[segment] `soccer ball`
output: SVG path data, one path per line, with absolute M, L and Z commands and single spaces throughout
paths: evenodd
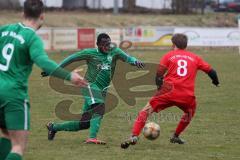
M 160 134 L 160 126 L 157 124 L 153 122 L 150 122 L 146 124 L 143 129 L 143 133 L 144 137 L 148 139 L 149 140 L 154 140 L 158 138 Z

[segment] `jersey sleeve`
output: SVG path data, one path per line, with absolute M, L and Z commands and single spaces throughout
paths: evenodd
M 29 44 L 29 51 L 31 60 L 33 61 L 39 56 L 43 56 L 47 55 L 44 49 L 43 43 L 41 39 L 38 36 L 34 35 Z
M 59 78 L 64 79 L 70 80 L 71 78 L 71 74 L 70 72 L 63 69 L 64 68 L 59 67 L 57 63 L 51 60 L 50 60 L 43 47 L 43 45 L 42 41 L 39 37 L 35 36 L 34 36 L 30 42 L 29 51 L 30 57 L 33 62 L 44 71 L 48 74 Z
M 116 48 L 116 52 L 118 53 L 119 58 L 125 62 L 126 62 L 133 65 L 133 63 L 134 65 L 136 61 L 139 61 L 134 57 L 129 55 L 119 48 Z
M 76 61 L 84 60 L 88 60 L 91 56 L 88 52 L 87 50 L 82 50 L 84 51 L 77 52 L 73 54 L 66 58 L 61 62 L 60 63 L 59 65 L 64 68 L 66 66 Z
M 163 67 L 168 68 L 169 66 L 169 57 L 168 59 L 169 55 L 168 57 L 169 54 L 165 54 L 161 59 L 159 65 L 161 66 L 165 66 Z
M 206 73 L 208 73 L 212 68 L 210 64 L 209 64 L 200 57 L 198 55 L 198 69 L 204 71 Z

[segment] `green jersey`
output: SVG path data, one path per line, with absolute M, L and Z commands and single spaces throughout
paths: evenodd
M 63 61 L 59 66 L 63 67 L 75 61 L 84 60 L 86 60 L 87 64 L 87 70 L 85 76 L 85 78 L 88 82 L 93 83 L 98 86 L 102 90 L 108 87 L 113 76 L 115 69 L 117 60 L 120 59 L 130 64 L 134 65 L 137 60 L 136 58 L 129 55 L 119 48 L 116 48 L 111 51 L 107 54 L 105 53 L 101 53 L 97 48 L 94 48 L 90 49 L 86 49 L 76 53 L 70 56 Z
M 58 77 L 65 78 L 70 75 L 68 71 L 62 70 L 58 70 L 58 65 L 54 62 L 50 60 L 44 50 L 42 41 L 36 33 L 34 29 L 25 26 L 21 23 L 16 23 L 18 24 L 13 24 L 0 27 L 0 82 L 1 80 L 0 87 L 1 92 L 0 94 L 0 98 L 13 98 L 28 99 L 28 79 L 31 72 L 33 64 L 35 63 L 41 68 L 45 71 Z M 53 73 L 57 70 L 57 73 Z

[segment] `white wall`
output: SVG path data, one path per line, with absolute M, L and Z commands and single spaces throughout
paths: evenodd
M 136 5 L 142 7 L 155 9 L 170 8 L 171 8 L 171 4 L 172 0 L 136 0 Z M 87 0 L 87 5 L 89 8 L 96 9 L 100 8 L 104 9 L 108 9 L 113 8 L 114 4 L 114 0 Z M 63 3 L 63 0 L 43 0 L 44 4 L 48 7 L 62 7 Z M 119 6 L 119 8 L 122 8 L 123 6 L 123 0 L 118 0 Z M 25 0 L 19 0 L 22 6 Z
M 87 5 L 89 8 L 98 9 L 98 8 L 107 9 L 113 8 L 114 4 L 114 0 L 87 0 Z M 123 0 L 118 0 L 119 8 L 122 8 L 123 6 Z
M 63 1 L 64 0 L 43 0 L 44 4 L 48 7 L 62 7 Z M 21 5 L 22 7 L 25 0 L 19 0 Z
M 136 0 L 136 5 L 142 7 L 156 9 L 158 9 L 169 8 L 170 10 L 171 6 L 172 0 Z
M 43 0 L 44 4 L 48 7 L 62 7 L 63 3 L 63 0 Z

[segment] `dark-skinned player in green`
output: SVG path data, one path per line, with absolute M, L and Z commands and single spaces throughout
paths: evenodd
M 56 123 L 50 122 L 47 124 L 48 132 L 48 139 L 53 140 L 57 132 L 62 131 L 77 131 L 91 128 L 90 131 L 89 138 L 84 143 L 101 144 L 107 144 L 103 141 L 97 139 L 97 134 L 99 130 L 100 126 L 105 110 L 105 99 L 106 93 L 112 79 L 116 65 L 117 60 L 121 59 L 123 61 L 135 66 L 139 68 L 143 68 L 144 64 L 136 58 L 129 55 L 119 48 L 114 46 L 109 36 L 104 33 L 100 33 L 97 39 L 97 48 L 87 49 L 83 50 L 72 55 L 65 59 L 59 66 L 64 67 L 73 62 L 81 60 L 86 60 L 88 68 L 86 73 L 85 78 L 89 83 L 88 87 L 82 88 L 81 91 L 82 95 L 84 96 L 85 102 L 83 106 L 83 111 L 82 118 L 78 121 L 68 121 L 61 123 Z
M 21 160 L 26 149 L 30 126 L 30 107 L 28 91 L 28 80 L 34 63 L 39 67 L 49 74 L 64 79 L 66 79 L 79 86 L 86 86 L 86 82 L 78 74 L 69 72 L 63 69 L 58 67 L 58 64 L 48 58 L 47 54 L 44 50 L 42 41 L 36 32 L 42 25 L 44 19 L 43 12 L 43 2 L 40 0 L 26 0 L 24 3 L 24 8 L 23 21 L 18 23 L 6 25 L 0 27 L 0 130 L 2 133 L 0 136 L 0 160 Z

